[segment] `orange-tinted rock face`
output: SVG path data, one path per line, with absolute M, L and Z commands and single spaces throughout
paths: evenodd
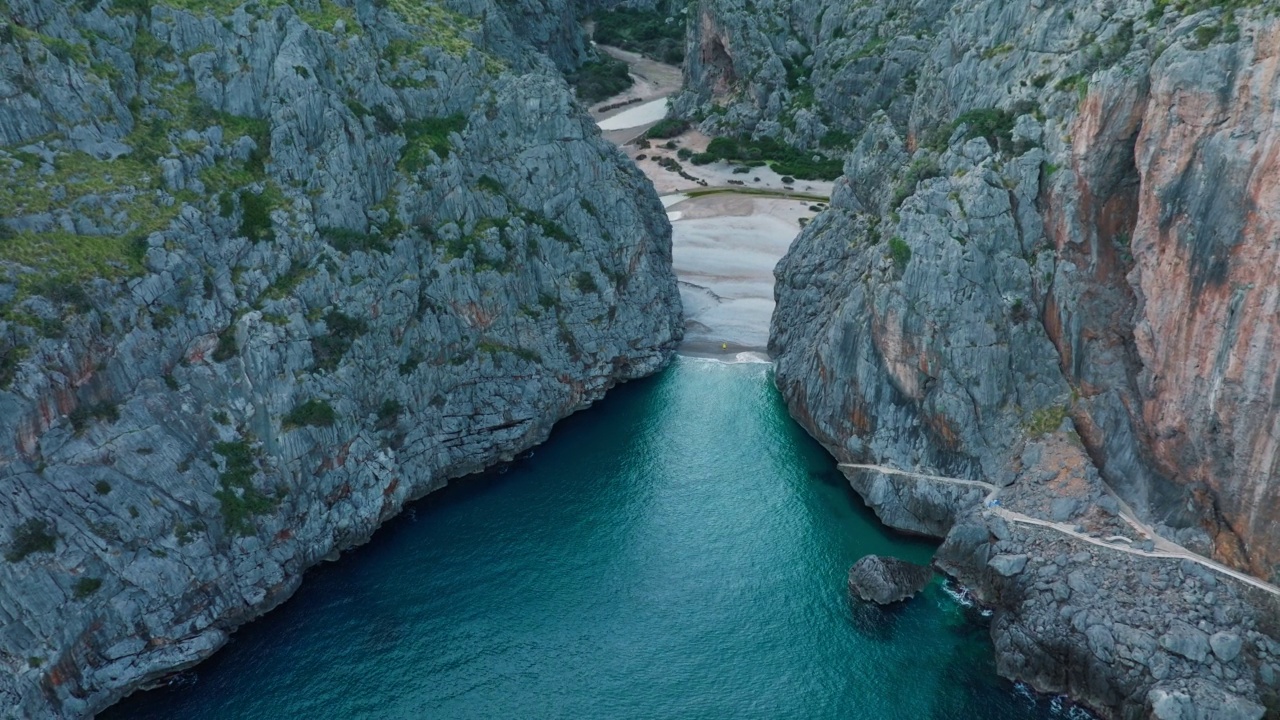
M 738 79 L 735 71 L 733 59 L 727 48 L 729 40 L 726 34 L 716 26 L 715 18 L 705 9 L 700 19 L 701 24 L 705 29 L 705 33 L 699 40 L 696 59 L 702 64 L 713 98 L 724 98 L 734 91 Z
M 1144 369 L 1139 379 L 1142 417 L 1151 433 L 1151 450 L 1162 471 L 1181 485 L 1202 483 L 1210 489 L 1220 515 L 1245 545 L 1249 570 L 1271 578 L 1280 559 L 1280 482 L 1278 475 L 1280 360 L 1278 353 L 1280 286 L 1280 31 L 1273 25 L 1249 44 L 1212 46 L 1202 52 L 1224 55 L 1215 62 L 1198 64 L 1199 72 L 1187 72 L 1189 52 L 1161 59 L 1153 69 L 1150 96 L 1135 152 L 1141 180 L 1140 208 L 1132 246 L 1136 265 L 1129 277 L 1140 297 L 1134 339 Z M 1238 549 L 1227 539 L 1214 548 L 1227 560 Z

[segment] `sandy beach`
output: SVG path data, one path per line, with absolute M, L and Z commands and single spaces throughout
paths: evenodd
M 688 354 L 717 356 L 745 352 L 765 354 L 773 305 L 774 268 L 800 230 L 799 218 L 812 216 L 808 202 L 723 194 L 684 200 L 668 210 L 682 214 L 673 224 L 673 265 L 679 281 L 686 319 L 686 333 L 682 351 Z
M 637 84 L 623 94 L 599 103 L 600 108 L 635 99 L 640 101 L 604 112 L 592 111 L 606 137 L 620 146 L 652 182 L 668 212 L 673 231 L 673 262 L 684 304 L 686 331 L 681 353 L 737 361 L 767 358 L 769 326 L 774 306 L 774 268 L 802 228 L 802 222 L 826 207 L 833 183 L 785 178 L 767 167 L 739 168 L 725 162 L 698 166 L 678 157 L 681 147 L 695 153 L 705 150 L 710 139 L 693 129 L 669 140 L 640 141 L 644 132 L 666 116 L 666 97 L 679 88 L 679 69 L 612 48 L 601 48 L 629 63 Z M 681 164 L 676 171 L 658 164 L 658 158 L 669 158 Z

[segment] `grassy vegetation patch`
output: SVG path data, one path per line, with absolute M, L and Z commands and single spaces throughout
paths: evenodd
M 900 271 L 905 269 L 911 260 L 912 255 L 912 251 L 909 245 L 903 238 L 895 236 L 889 240 L 889 244 L 890 255 L 895 265 Z
M 918 185 L 921 181 L 941 176 L 941 170 L 934 158 L 926 157 L 913 161 L 907 172 L 895 187 L 890 206 L 895 210 L 900 207 L 905 200 L 915 192 Z
M 498 180 L 486 174 L 481 176 L 476 183 L 476 188 L 494 195 L 505 195 L 506 189 Z
M 103 583 L 102 579 L 89 577 L 82 577 L 77 579 L 73 586 L 73 595 L 75 599 L 80 600 L 88 598 L 100 589 Z
M 415 350 L 410 352 L 405 361 L 401 362 L 398 368 L 399 374 L 403 376 L 411 375 L 425 359 L 421 352 Z
M 844 149 L 852 146 L 853 138 L 848 132 L 837 129 L 832 129 L 825 133 L 819 142 L 820 147 L 830 149 Z
M 1068 408 L 1064 405 L 1057 405 L 1042 408 L 1033 412 L 1024 427 L 1030 437 L 1040 437 L 1058 430 L 1068 415 Z
M 56 547 L 57 537 L 46 521 L 34 518 L 25 521 L 13 530 L 9 546 L 5 553 L 5 559 L 10 562 L 18 562 L 35 553 L 53 553 Z
M 623 8 L 597 12 L 594 17 L 595 23 L 594 40 L 599 43 L 613 46 L 642 54 L 652 59 L 671 64 L 678 64 L 684 61 L 685 31 L 685 21 L 679 16 L 671 16 L 657 10 L 643 10 Z
M 631 87 L 633 82 L 626 63 L 602 52 L 599 60 L 585 63 L 567 77 L 570 84 L 574 87 L 579 98 L 588 103 L 594 103 L 616 95 Z
M 89 49 L 86 45 L 73 43 L 35 31 L 29 29 L 15 23 L 9 23 L 5 25 L 6 42 L 35 42 L 42 46 L 49 54 L 64 62 L 84 65 L 89 63 Z
M 326 370 L 333 370 L 358 337 L 367 332 L 367 324 L 363 321 L 332 309 L 325 315 L 326 333 L 312 339 L 311 343 L 317 369 Z
M 542 215 L 527 211 L 522 214 L 522 219 L 528 224 L 538 228 L 545 237 L 561 242 L 571 244 L 578 244 L 578 240 L 567 232 L 560 224 Z
M 224 362 L 239 354 L 239 346 L 236 337 L 236 325 L 234 321 L 218 335 L 218 341 L 212 354 L 212 359 L 216 362 Z
M 218 499 L 225 526 L 229 532 L 243 536 L 252 535 L 255 529 L 252 518 L 256 515 L 272 511 L 278 503 L 253 486 L 252 480 L 257 471 L 256 463 L 257 455 L 248 441 L 241 441 L 215 443 L 214 452 L 222 457 L 224 470 L 219 475 L 220 489 L 213 494 Z
M 344 20 L 348 32 L 358 32 L 360 28 L 352 8 L 327 0 L 315 2 L 301 2 L 297 0 L 253 0 L 247 3 L 243 0 L 157 0 L 167 6 L 188 11 L 197 15 L 209 15 L 220 18 L 227 16 L 243 5 L 248 13 L 260 17 L 267 17 L 277 8 L 288 5 L 293 7 L 299 18 L 316 30 L 330 32 L 338 20 Z M 113 10 L 117 12 L 129 11 L 149 14 L 153 0 L 113 0 Z
M 833 180 L 839 177 L 843 170 L 843 162 L 838 159 L 830 159 L 814 155 L 811 151 L 800 150 L 769 137 L 753 140 L 745 136 L 739 138 L 717 137 L 710 142 L 706 152 L 696 154 L 690 159 L 696 166 L 717 161 L 731 162 L 750 166 L 768 164 L 779 174 L 807 180 Z
M 114 402 L 104 401 L 95 403 L 83 403 L 77 406 L 68 416 L 70 423 L 77 434 L 83 432 L 92 420 L 115 422 L 119 419 L 118 407 Z
M 513 268 L 513 261 L 510 252 L 514 247 L 514 241 L 510 234 L 510 219 L 505 217 L 493 218 L 486 217 L 478 220 L 470 232 L 444 243 L 444 261 L 448 262 L 470 255 L 476 271 L 491 270 L 503 273 L 510 272 Z M 499 255 L 492 255 L 484 241 L 495 234 L 498 242 L 503 248 Z M 526 212 L 524 218 L 530 225 L 540 225 L 535 220 L 540 217 Z M 552 230 L 543 230 L 549 234 Z
M 17 150 L 0 155 L 0 217 L 17 217 L 70 210 L 109 226 L 123 221 L 127 229 L 98 235 L 84 235 L 58 230 L 47 232 L 7 232 L 0 240 L 0 260 L 36 270 L 23 276 L 19 288 L 21 297 L 39 292 L 32 284 L 57 275 L 59 285 L 75 284 L 95 277 L 118 280 L 142 274 L 147 235 L 168 226 L 186 202 L 198 200 L 193 194 L 164 192 L 158 162 L 163 158 L 196 151 L 195 144 L 180 138 L 184 131 L 221 125 L 227 145 L 249 135 L 257 146 L 247 163 L 223 160 L 202 172 L 202 179 L 214 191 L 228 187 L 240 187 L 265 177 L 264 167 L 270 148 L 269 126 L 266 120 L 238 117 L 215 111 L 197 98 L 191 83 L 166 84 L 164 76 L 155 80 L 159 91 L 153 101 L 132 103 L 136 127 L 122 140 L 132 151 L 113 159 L 102 159 L 77 150 L 62 150 L 46 154 Z M 133 48 L 140 71 L 147 75 L 147 66 L 169 48 L 141 30 Z
M 645 133 L 645 137 L 652 139 L 666 139 L 675 137 L 681 134 L 687 130 L 689 126 L 688 122 L 681 119 L 668 117 L 660 121 L 652 127 Z
M 934 130 L 924 144 L 938 153 L 946 150 L 949 141 L 955 130 L 962 126 L 967 126 L 964 141 L 983 136 L 996 149 L 1006 151 L 1012 148 L 1012 133 L 1016 117 L 1012 112 L 994 108 L 982 108 L 965 112 L 949 125 L 945 125 Z
M 378 233 L 362 232 L 345 228 L 326 227 L 319 230 L 322 238 L 337 250 L 346 254 L 352 253 L 356 251 L 390 253 L 390 246 L 385 237 Z
M 581 292 L 599 293 L 599 289 L 598 285 L 593 275 L 590 272 L 582 271 L 573 276 L 573 286 Z
M 1174 10 L 1184 14 L 1191 14 L 1212 8 L 1221 8 L 1229 12 L 1264 5 L 1265 0 L 1153 0 L 1152 7 L 1148 17 L 1152 20 L 1158 20 L 1167 10 Z
M 277 277 L 262 294 L 262 299 L 273 300 L 279 300 L 291 296 L 299 285 L 306 279 L 312 275 L 314 271 L 303 263 L 294 261 L 286 272 Z
M 402 127 L 406 140 L 399 164 L 401 169 L 411 172 L 423 170 L 434 162 L 431 153 L 442 159 L 447 159 L 453 147 L 449 134 L 462 132 L 467 127 L 467 118 L 460 114 L 455 114 L 446 117 L 428 118 L 406 121 Z
M 254 242 L 273 242 L 276 238 L 270 213 L 283 201 L 280 192 L 269 183 L 261 193 L 244 190 L 239 193 L 242 215 L 238 234 Z
M 462 57 L 473 49 L 474 45 L 465 35 L 480 31 L 480 24 L 478 20 L 448 9 L 441 4 L 430 0 L 379 0 L 378 4 L 388 7 L 399 15 L 408 24 L 420 26 L 425 31 L 415 40 L 421 46 L 430 46 L 438 48 L 451 55 Z
M 66 282 L 82 282 L 99 277 L 111 280 L 117 280 L 140 275 L 143 271 L 143 265 L 136 253 L 136 237 L 131 235 L 83 235 L 61 231 L 43 233 L 21 232 L 6 240 L 0 240 L 0 262 L 7 261 L 31 268 L 36 272 L 22 275 L 19 280 L 19 298 L 34 294 L 34 286 L 55 275 Z
M 289 412 L 283 419 L 284 428 L 294 428 L 306 426 L 325 427 L 332 426 L 336 420 L 335 411 L 327 401 L 313 399 L 299 405 Z

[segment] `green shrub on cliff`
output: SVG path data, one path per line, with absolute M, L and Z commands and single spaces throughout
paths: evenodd
M 1068 408 L 1062 404 L 1038 409 L 1032 413 L 1025 425 L 1025 429 L 1030 437 L 1040 437 L 1055 431 L 1059 428 L 1067 416 Z
M 890 255 L 899 270 L 904 270 L 911 260 L 912 254 L 911 248 L 903 238 L 895 236 L 889 240 L 889 245 Z
M 91 420 L 102 420 L 115 423 L 119 418 L 118 407 L 114 402 L 104 401 L 95 403 L 83 403 L 77 406 L 68 416 L 70 422 L 75 432 L 79 434 L 85 430 Z
M 32 554 L 42 552 L 51 553 L 55 550 L 57 537 L 50 529 L 46 521 L 34 518 L 30 518 L 13 530 L 9 548 L 5 553 L 5 559 L 11 562 L 18 562 Z
M 317 369 L 324 370 L 331 370 L 335 368 L 342 357 L 350 349 L 356 338 L 367 332 L 367 324 L 363 321 L 346 315 L 338 311 L 329 311 L 324 318 L 327 330 L 325 334 L 312 339 L 312 347 Z
M 19 365 L 29 352 L 29 348 L 12 344 L 4 338 L 0 338 L 0 389 L 8 389 L 15 379 Z
M 73 594 L 76 599 L 84 599 L 90 596 L 102 586 L 103 582 L 100 578 L 82 577 L 77 580 L 73 586 Z
M 386 238 L 380 234 L 335 227 L 323 227 L 318 230 L 322 238 L 338 251 L 347 254 L 357 251 L 390 253 L 390 246 Z
M 283 418 L 283 424 L 285 428 L 294 428 L 306 426 L 320 426 L 325 427 L 332 426 L 336 420 L 336 413 L 328 401 L 312 399 L 297 406 Z
M 925 180 L 940 176 L 941 170 L 934 158 L 930 157 L 926 157 L 914 160 L 899 183 L 895 186 L 894 193 L 891 199 L 890 207 L 897 210 L 907 198 L 914 194 L 919 183 Z
M 277 503 L 253 486 L 252 480 L 256 472 L 256 454 L 248 441 L 241 440 L 234 442 L 221 442 L 214 445 L 214 452 L 223 457 L 224 469 L 219 475 L 220 489 L 213 494 L 219 500 L 225 526 L 229 532 L 243 536 L 252 534 L 255 528 L 251 521 L 253 516 L 272 510 Z
M 238 354 L 239 348 L 235 333 L 235 323 L 233 322 L 218 335 L 218 341 L 212 354 L 212 359 L 216 362 L 225 362 Z
M 239 234 L 253 242 L 272 242 L 276 239 L 270 214 L 274 204 L 274 198 L 270 192 L 254 193 L 246 190 L 239 194 L 242 210 L 242 218 L 239 228 Z
M 419 171 L 432 164 L 430 152 L 442 159 L 448 158 L 453 146 L 450 137 L 452 133 L 463 131 L 467 125 L 467 118 L 458 113 L 447 117 L 435 118 L 425 118 L 407 121 L 401 126 L 407 143 L 402 151 L 400 162 L 401 169 L 411 172 Z
M 1012 131 L 1016 118 L 1015 114 L 996 108 L 981 108 L 968 111 L 962 114 L 949 124 L 945 124 L 930 131 L 923 144 L 928 148 L 938 153 L 946 150 L 951 137 L 960 126 L 966 127 L 965 140 L 981 137 L 986 138 L 992 146 L 999 150 L 1009 150 L 1012 146 Z

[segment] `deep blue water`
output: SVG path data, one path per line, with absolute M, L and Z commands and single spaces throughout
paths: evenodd
M 279 609 L 237 633 L 226 649 L 195 670 L 193 685 L 135 695 L 104 716 L 119 720 L 166 719 L 459 718 L 839 718 L 875 720 L 1044 719 L 1055 715 L 996 677 L 987 630 L 934 583 L 923 595 L 888 612 L 849 601 L 846 569 L 865 553 L 882 553 L 926 563 L 935 545 L 895 535 L 878 524 L 837 473 L 832 459 L 789 419 L 765 364 L 727 364 L 682 358 L 660 376 L 618 388 L 596 406 L 561 423 L 547 444 L 506 472 L 468 479 L 421 501 L 379 531 L 371 543 L 309 573 L 299 593 Z

